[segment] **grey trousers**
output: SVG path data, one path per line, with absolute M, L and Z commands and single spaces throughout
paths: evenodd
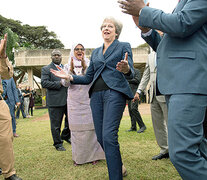
M 159 145 L 160 149 L 160 153 L 167 153 L 168 151 L 168 136 L 167 123 L 168 115 L 167 106 L 165 102 L 161 102 L 157 101 L 156 97 L 154 97 L 151 104 L 151 114 L 154 131 L 157 143 Z

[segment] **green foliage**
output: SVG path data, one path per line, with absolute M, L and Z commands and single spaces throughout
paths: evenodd
M 37 95 L 36 93 L 35 98 L 35 104 L 42 105 L 42 96 L 41 95 Z
M 9 29 L 8 27 L 4 29 L 3 34 L 3 35 L 7 33 L 7 45 L 6 52 L 8 57 L 10 61 L 14 64 L 14 54 L 13 50 L 18 48 L 19 47 L 18 43 L 19 39 L 17 34 L 13 32 L 10 28 Z
M 22 49 L 49 49 L 60 48 L 64 48 L 64 46 L 61 41 L 57 39 L 57 36 L 53 31 L 49 32 L 45 26 L 31 26 L 27 24 L 26 25 L 22 25 L 22 22 L 10 19 L 4 18 L 4 17 L 0 15 L 0 33 L 4 33 L 3 32 L 5 28 L 9 28 L 15 33 L 19 36 L 19 45 L 21 48 Z

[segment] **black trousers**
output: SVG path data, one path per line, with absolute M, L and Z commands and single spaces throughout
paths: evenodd
M 31 116 L 33 116 L 33 107 L 29 107 L 28 111 L 30 115 L 30 109 L 31 111 Z
M 136 121 L 141 129 L 144 125 L 145 127 L 145 125 L 140 114 L 138 110 L 138 101 L 132 102 L 132 100 L 129 100 L 128 103 L 128 109 L 131 120 L 131 129 L 136 130 L 137 130 L 136 123 Z
M 68 123 L 67 110 L 67 105 L 59 107 L 48 107 L 48 110 L 50 119 L 51 131 L 54 143 L 53 145 L 57 148 L 58 147 L 62 146 L 64 138 L 65 139 L 70 139 L 70 132 Z M 64 114 L 65 116 L 65 126 L 61 133 L 61 126 L 63 118 Z

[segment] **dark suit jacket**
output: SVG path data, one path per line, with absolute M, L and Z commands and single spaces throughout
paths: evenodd
M 2 80 L 2 82 L 4 90 L 3 94 L 2 94 L 5 99 L 5 95 L 7 99 L 6 100 L 7 104 L 9 104 L 13 106 L 16 106 L 14 105 L 18 102 L 20 102 L 19 99 L 16 86 L 13 78 L 11 78 L 7 80 Z
M 136 92 L 139 84 L 140 82 L 141 77 L 140 72 L 139 70 L 134 68 L 134 78 L 133 79 L 129 79 L 128 81 L 131 89 L 133 93 L 134 96 Z
M 139 25 L 145 27 L 149 27 L 153 29 L 158 29 L 165 33 L 162 39 L 160 38 L 158 33 L 153 30 L 151 36 L 144 38 L 157 53 L 157 81 L 159 90 L 163 94 L 194 93 L 201 94 L 207 94 L 207 85 L 206 81 L 207 73 L 207 5 L 207 1 L 201 0 L 191 1 L 193 0 L 183 0 L 180 1 L 172 14 L 167 14 L 160 10 L 148 7 L 144 7 L 139 18 Z
M 50 71 L 50 69 L 52 69 L 57 70 L 56 66 L 52 63 L 48 65 L 43 67 L 42 69 L 41 78 L 41 83 L 42 87 L 47 89 L 46 98 L 46 102 L 48 107 L 58 107 L 66 105 L 67 101 L 67 88 L 61 85 L 61 82 L 60 84 L 61 79 L 53 75 Z
M 118 40 L 114 40 L 114 41 L 106 51 L 104 55 L 103 54 L 103 46 L 96 49 L 92 52 L 90 64 L 85 75 L 86 76 L 77 76 L 73 75 L 73 79 L 74 79 L 72 83 L 77 84 L 88 84 L 92 82 L 92 87 L 94 83 L 100 75 L 101 75 L 104 81 L 107 85 L 110 88 L 126 95 L 127 99 L 133 99 L 133 96 L 134 97 L 128 82 L 126 78 L 131 79 L 129 78 L 133 78 L 134 73 L 133 66 L 132 53 L 130 44 L 125 42 L 119 42 Z M 116 69 L 116 64 L 122 60 L 124 59 L 126 51 L 127 53 L 128 51 L 128 61 L 131 71 L 130 75 L 125 75 L 117 70 Z M 89 91 L 89 96 L 91 96 L 91 87 Z

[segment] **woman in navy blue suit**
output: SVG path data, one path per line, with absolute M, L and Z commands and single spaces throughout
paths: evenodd
M 66 79 L 70 81 L 74 84 L 86 84 L 93 83 L 89 91 L 90 101 L 94 123 L 95 129 L 97 136 L 98 142 L 100 143 L 104 150 L 106 158 L 110 180 L 121 180 L 126 173 L 126 169 L 122 167 L 122 163 L 118 140 L 118 131 L 120 123 L 123 113 L 127 99 L 133 99 L 133 95 L 128 83 L 127 80 L 132 78 L 134 73 L 133 68 L 133 64 L 131 47 L 129 43 L 123 42 L 119 42 L 118 39 L 122 29 L 122 24 L 110 16 L 109 18 L 105 18 L 101 26 L 102 35 L 104 42 L 103 46 L 96 49 L 92 52 L 90 64 L 85 75 L 83 76 L 79 76 L 66 74 L 61 68 L 60 71 L 51 70 L 52 73 L 57 76 Z

